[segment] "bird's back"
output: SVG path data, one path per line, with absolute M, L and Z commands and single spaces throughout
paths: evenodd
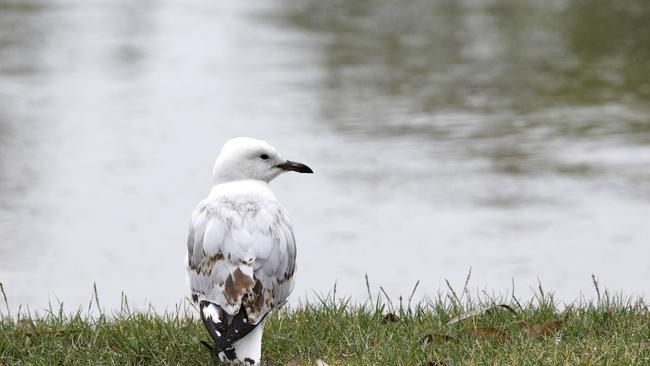
M 208 197 L 197 205 L 192 215 L 187 244 L 187 272 L 194 300 L 214 303 L 230 316 L 235 316 L 243 307 L 251 324 L 257 324 L 270 311 L 284 302 L 292 290 L 295 265 L 296 249 L 292 228 L 285 210 L 278 202 L 265 182 L 250 180 L 215 185 Z

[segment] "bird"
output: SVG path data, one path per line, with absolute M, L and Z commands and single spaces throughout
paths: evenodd
M 279 202 L 270 188 L 269 182 L 284 172 L 314 173 L 307 165 L 283 158 L 277 150 L 265 141 L 247 137 L 238 137 L 228 140 L 223 146 L 214 165 L 211 189 L 207 197 L 198 204 L 192 212 L 187 242 L 186 273 L 191 292 L 192 301 L 198 305 L 201 320 L 213 342 L 213 347 L 203 342 L 225 365 L 260 365 L 263 329 L 268 315 L 283 305 L 293 289 L 296 266 L 296 244 L 292 225 L 285 209 Z

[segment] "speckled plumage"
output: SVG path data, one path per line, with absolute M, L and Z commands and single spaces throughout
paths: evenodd
M 199 301 L 204 300 L 217 304 L 229 315 L 234 316 L 244 305 L 250 322 L 256 324 L 267 313 L 284 302 L 292 290 L 295 267 L 296 249 L 292 228 L 285 210 L 277 201 L 264 181 L 237 181 L 239 193 L 232 192 L 227 185 L 235 184 L 216 185 L 211 194 L 196 207 L 192 216 L 187 244 L 187 270 L 192 293 Z

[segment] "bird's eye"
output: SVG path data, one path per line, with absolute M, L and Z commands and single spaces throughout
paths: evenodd
M 270 157 L 266 154 L 262 154 L 261 156 L 260 154 L 260 158 L 264 160 L 268 159 Z

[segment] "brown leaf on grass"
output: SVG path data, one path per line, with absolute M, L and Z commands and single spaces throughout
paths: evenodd
M 459 315 L 449 320 L 447 324 L 449 326 L 464 320 L 470 318 L 481 315 L 485 313 L 490 313 L 494 309 L 503 308 L 515 314 L 517 313 L 512 307 L 506 304 L 498 304 L 494 305 L 488 306 L 469 311 Z
M 33 323 L 32 322 L 31 320 L 25 319 L 21 319 L 17 321 L 16 326 L 18 328 L 20 328 L 31 327 Z
M 382 320 L 383 323 L 395 322 L 399 321 L 399 317 L 396 315 L 392 313 L 388 313 L 386 314 L 385 314 Z
M 564 320 L 557 320 L 555 321 L 551 321 L 541 324 L 536 325 L 529 328 L 525 323 L 520 323 L 518 324 L 520 328 L 526 334 L 531 337 L 537 338 L 546 336 L 550 334 L 559 328 L 564 324 Z
M 487 327 L 478 327 L 473 330 L 474 335 L 478 337 L 492 337 L 501 341 L 508 341 L 511 339 L 509 335 L 503 331 L 495 328 Z
M 447 364 L 445 362 L 439 361 L 434 362 L 432 361 L 428 361 L 427 363 L 422 366 L 447 366 Z
M 439 342 L 447 342 L 455 340 L 454 337 L 444 334 L 439 334 L 431 335 L 433 334 L 428 334 L 426 335 L 420 339 L 420 343 L 426 345 L 434 341 L 434 339 Z
M 443 334 L 438 334 L 436 337 L 440 340 L 446 342 L 452 342 L 456 340 L 457 339 L 449 335 Z
M 426 335 L 420 339 L 420 343 L 424 344 L 425 345 L 432 342 L 433 340 L 433 336 L 430 334 L 428 334 Z
M 437 339 L 441 341 L 448 342 L 454 341 L 457 339 L 453 337 L 445 334 L 439 334 L 435 336 L 437 337 Z
M 53 337 L 57 337 L 65 335 L 63 330 L 59 330 L 57 331 L 50 331 L 46 333 L 44 333 L 48 336 Z M 45 335 L 42 333 L 37 333 L 28 332 L 24 333 L 24 335 L 29 338 L 31 337 Z
M 300 365 L 301 361 L 301 358 L 297 357 L 292 359 L 284 366 L 296 366 Z
M 31 320 L 25 319 L 21 319 L 17 321 L 16 325 L 16 329 L 18 329 L 31 328 L 33 324 Z M 22 334 L 27 337 L 31 337 L 35 335 L 38 335 L 38 333 L 26 332 Z

